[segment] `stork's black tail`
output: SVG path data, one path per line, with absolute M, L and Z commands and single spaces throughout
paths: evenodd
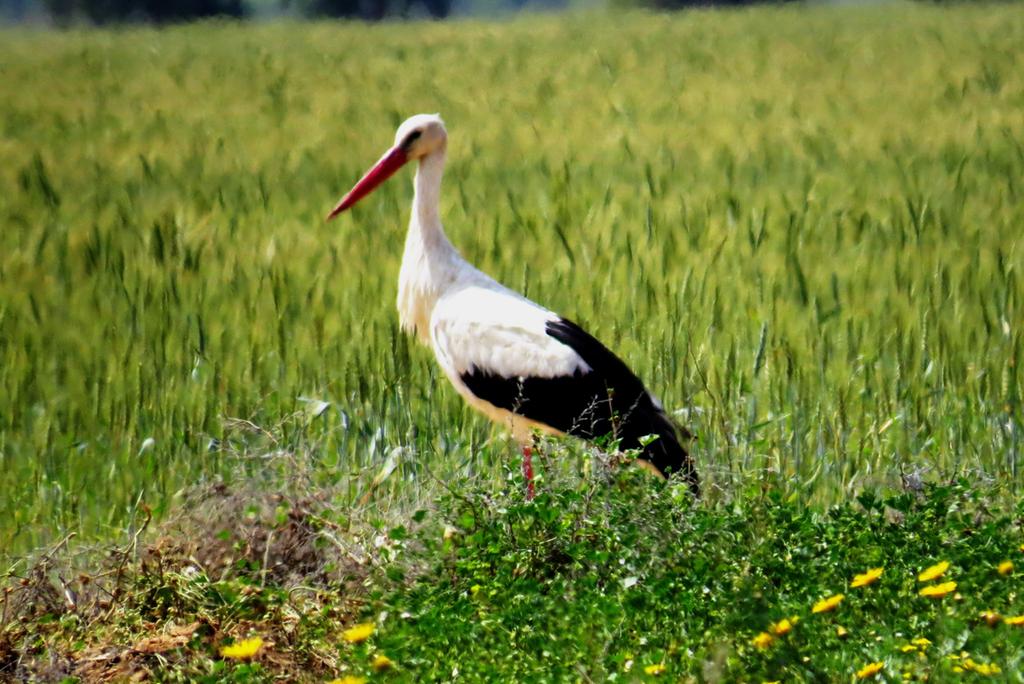
M 565 379 L 572 383 L 577 403 L 571 401 L 560 406 L 572 420 L 544 421 L 550 425 L 584 439 L 594 439 L 611 433 L 620 440 L 620 448 L 624 450 L 642 448 L 641 456 L 665 476 L 679 473 L 698 497 L 700 493 L 699 479 L 693 460 L 681 442 L 690 438 L 688 431 L 676 427 L 636 375 L 613 353 L 578 325 L 564 318 L 547 323 L 546 334 L 573 348 L 591 368 L 590 372 Z M 642 438 L 653 434 L 658 438 L 643 447 Z
M 700 482 L 693 460 L 686 448 L 682 445 L 681 441 L 692 438 L 689 432 L 674 425 L 665 413 L 652 403 L 650 407 L 638 407 L 626 415 L 619 426 L 620 448 L 624 450 L 641 448 L 641 439 L 653 435 L 657 437 L 641 450 L 640 457 L 651 464 L 666 477 L 678 473 L 688 485 L 695 496 L 700 497 Z

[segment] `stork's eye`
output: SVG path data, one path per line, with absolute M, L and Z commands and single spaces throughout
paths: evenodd
M 406 148 L 422 136 L 422 130 L 415 130 L 406 137 L 404 144 Z

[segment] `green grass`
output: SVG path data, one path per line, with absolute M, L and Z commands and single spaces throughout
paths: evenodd
M 409 449 L 394 488 L 419 481 L 421 463 L 443 473 L 497 473 L 511 450 L 489 444 L 490 428 L 464 409 L 423 350 L 398 333 L 393 303 L 409 190 L 407 178 L 393 182 L 339 223 L 323 225 L 324 212 L 391 140 L 393 127 L 410 112 L 442 111 L 453 138 L 443 208 L 450 236 L 469 258 L 513 287 L 586 324 L 636 369 L 699 436 L 696 452 L 713 496 L 766 482 L 825 503 L 917 468 L 936 479 L 964 473 L 1020 484 L 1022 331 L 1024 76 L 1017 47 L 1024 39 L 1024 15 L 1016 5 L 942 9 L 898 6 L 852 9 L 772 9 L 656 15 L 536 17 L 505 24 L 293 25 L 210 25 L 164 30 L 5 33 L 2 43 L 0 207 L 0 491 L 0 548 L 21 551 L 68 532 L 119 529 L 140 497 L 161 509 L 180 486 L 217 473 L 239 437 L 224 418 L 241 417 L 267 428 L 286 422 L 282 447 L 314 442 L 327 480 L 351 479 L 354 497 L 363 471 L 398 446 Z M 329 400 L 331 408 L 309 424 L 288 418 L 309 408 L 299 397 Z
M 0 55 L 0 560 L 25 576 L 25 553 L 73 534 L 90 541 L 131 537 L 145 507 L 161 519 L 180 510 L 196 483 L 262 481 L 269 490 L 329 492 L 328 508 L 341 518 L 374 515 L 394 526 L 445 492 L 442 482 L 468 481 L 467 491 L 502 492 L 514 467 L 515 447 L 462 405 L 425 350 L 398 332 L 393 300 L 410 191 L 407 175 L 393 181 L 337 223 L 323 224 L 325 212 L 391 141 L 394 127 L 412 112 L 440 111 L 452 137 L 442 207 L 449 235 L 467 257 L 504 282 L 585 325 L 622 356 L 697 436 L 693 449 L 707 489 L 707 516 L 745 510 L 766 490 L 820 513 L 863 492 L 899 489 L 902 476 L 941 484 L 966 477 L 1005 511 L 1021 490 L 1024 221 L 1024 12 L 1014 4 L 939 8 L 896 4 L 882 7 L 804 8 L 522 17 L 508 23 L 308 24 L 210 24 L 155 30 L 1 32 Z M 552 481 L 587 467 L 573 450 L 547 467 Z M 368 507 L 359 504 L 374 477 L 384 473 Z M 844 665 L 870 653 L 844 652 Z

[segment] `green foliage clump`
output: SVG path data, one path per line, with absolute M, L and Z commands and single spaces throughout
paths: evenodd
M 637 678 L 648 667 L 663 666 L 668 677 L 700 677 L 710 680 L 843 680 L 866 663 L 882 661 L 890 677 L 945 679 L 966 658 L 1013 673 L 1024 663 L 1024 630 L 983 619 L 983 610 L 1016 616 L 1024 607 L 1012 577 L 1002 577 L 996 568 L 1007 558 L 1020 558 L 1020 531 L 1013 517 L 987 514 L 986 499 L 964 483 L 890 496 L 863 495 L 860 502 L 839 504 L 823 514 L 774 491 L 746 504 L 711 508 L 690 503 L 683 487 L 653 488 L 642 473 L 621 476 L 613 487 L 586 485 L 546 490 L 530 504 L 517 497 L 461 492 L 447 501 L 449 521 L 459 532 L 423 542 L 438 559 L 434 570 L 410 586 L 398 585 L 378 601 L 389 617 L 376 643 L 421 678 L 444 678 L 456 670 L 471 681 L 544 678 L 555 680 Z M 957 595 L 935 600 L 919 595 L 918 572 L 941 559 L 952 563 L 944 578 L 957 580 Z M 839 592 L 846 596 L 833 612 L 812 613 L 816 601 Z M 884 570 L 877 581 L 861 588 L 850 585 L 855 576 L 877 566 Z M 752 643 L 763 630 L 774 636 L 766 649 Z M 776 636 L 772 628 L 784 619 L 791 620 L 792 630 Z M 903 649 L 922 637 L 931 643 Z
M 524 501 L 520 480 L 509 495 L 458 481 L 434 504 L 405 517 L 375 517 L 374 509 L 338 510 L 325 498 L 298 500 L 279 497 L 253 509 L 251 492 L 216 493 L 188 508 L 189 526 L 164 527 L 111 553 L 76 578 L 53 552 L 7 589 L 0 604 L 0 675 L 49 680 L 69 676 L 85 680 L 148 677 L 165 681 L 321 681 L 344 676 L 386 680 L 532 681 L 643 680 L 653 674 L 710 681 L 845 680 L 870 663 L 878 663 L 888 679 L 947 681 L 961 671 L 1010 674 L 1024 667 L 1024 622 L 1019 576 L 1024 563 L 1020 522 L 1024 506 L 1002 514 L 991 509 L 1002 494 L 961 482 L 898 494 L 868 493 L 824 511 L 773 490 L 734 504 L 694 503 L 683 483 L 657 483 L 645 472 L 627 469 L 607 480 L 545 480 L 533 502 Z M 939 562 L 949 563 L 944 575 L 930 584 L 917 580 L 920 571 Z M 951 580 L 957 587 L 940 598 L 921 596 L 921 588 Z M 841 593 L 844 598 L 828 612 L 813 612 L 820 599 Z M 872 568 L 876 579 L 861 587 L 853 579 Z M 230 644 L 249 643 L 240 656 Z

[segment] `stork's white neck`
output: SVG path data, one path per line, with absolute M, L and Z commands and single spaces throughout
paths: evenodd
M 442 148 L 420 160 L 414 183 L 415 193 L 400 274 L 397 305 L 402 329 L 414 333 L 425 343 L 429 343 L 429 324 L 431 313 L 440 296 L 458 281 L 461 273 L 469 266 L 452 246 L 444 232 L 439 213 L 439 196 L 445 161 L 445 150 Z
M 443 149 L 420 159 L 414 179 L 413 218 L 425 232 L 435 232 L 443 237 L 444 235 L 439 213 L 440 190 L 446 158 L 446 154 Z

